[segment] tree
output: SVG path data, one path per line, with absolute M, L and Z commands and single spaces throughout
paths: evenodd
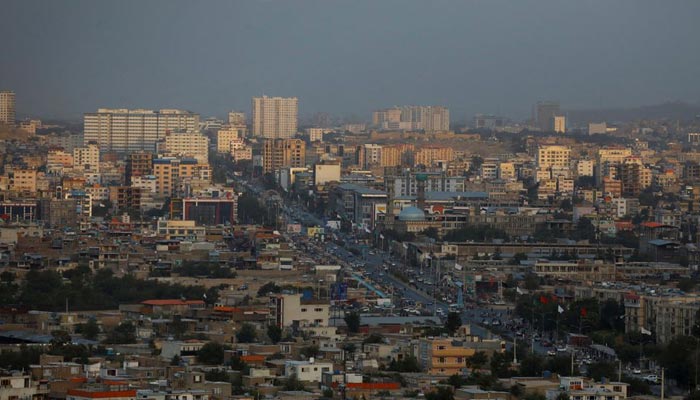
M 435 390 L 425 394 L 425 400 L 454 400 L 454 393 L 451 387 L 445 386 L 440 386 Z
M 302 347 L 300 350 L 300 355 L 301 355 L 307 358 L 317 357 L 320 353 L 320 350 L 318 345 L 313 344 Z
M 416 357 L 411 355 L 409 355 L 398 361 L 392 360 L 387 368 L 389 370 L 399 372 L 421 372 L 420 366 Z
M 544 363 L 542 357 L 536 354 L 530 354 L 520 361 L 520 367 L 519 372 L 520 376 L 540 376 L 542 375 Z
M 378 343 L 382 343 L 384 342 L 384 338 L 381 334 L 375 333 L 371 333 L 368 337 L 364 339 L 363 343 L 368 344 Z
M 113 329 L 107 336 L 106 343 L 111 344 L 131 344 L 136 343 L 136 329 L 134 325 L 129 321 L 122 323 Z
M 91 340 L 95 340 L 99 333 L 99 326 L 94 318 L 89 318 L 86 323 L 80 325 L 80 332 L 85 339 Z
M 215 342 L 208 342 L 202 346 L 196 356 L 199 363 L 210 365 L 222 365 L 224 361 L 224 356 L 225 350 L 223 345 L 219 343 Z
M 211 382 L 230 382 L 230 377 L 227 372 L 223 369 L 213 369 L 205 372 L 205 380 Z
M 271 293 L 280 293 L 281 289 L 278 285 L 273 282 L 269 282 L 260 287 L 257 293 L 257 297 L 263 297 L 268 295 Z
M 455 312 L 449 312 L 445 323 L 445 327 L 448 331 L 450 334 L 454 334 L 461 326 L 462 325 L 462 321 L 460 316 L 459 313 Z
M 267 328 L 267 336 L 269 337 L 273 344 L 276 344 L 281 340 L 282 336 L 282 329 L 276 325 L 274 324 L 270 324 Z
M 588 366 L 588 376 L 597 381 L 601 381 L 602 378 L 607 378 L 609 380 L 617 375 L 617 366 L 611 363 L 605 362 L 595 362 Z
M 346 313 L 344 317 L 345 322 L 349 333 L 358 333 L 360 328 L 361 320 L 360 313 L 353 311 L 352 312 Z
M 298 391 L 305 390 L 305 388 L 304 384 L 300 381 L 299 380 L 297 375 L 293 373 L 288 377 L 287 378 L 284 385 L 284 390 L 287 391 Z
M 481 369 L 488 362 L 488 358 L 487 354 L 483 351 L 477 351 L 471 356 L 466 359 L 466 365 L 472 369 Z
M 256 341 L 257 333 L 254 326 L 248 323 L 244 323 L 239 330 L 236 335 L 237 341 L 240 343 L 251 343 Z
M 170 365 L 173 366 L 179 366 L 181 362 L 181 357 L 177 354 L 173 356 L 170 362 Z

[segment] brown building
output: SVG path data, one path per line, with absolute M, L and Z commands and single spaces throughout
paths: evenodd
M 110 202 L 120 211 L 137 210 L 136 211 L 140 210 L 141 204 L 141 188 L 128 186 L 116 186 L 114 187 L 110 187 Z
M 305 163 L 306 152 L 305 143 L 302 139 L 274 139 L 270 140 L 265 140 L 263 144 L 263 165 L 264 173 L 269 173 L 284 167 L 303 167 Z
M 153 166 L 153 153 L 142 151 L 130 153 L 127 157 L 125 172 L 126 184 L 131 184 L 131 178 L 135 176 L 140 176 L 152 174 Z

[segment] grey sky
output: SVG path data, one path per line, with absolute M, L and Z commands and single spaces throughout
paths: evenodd
M 518 118 L 529 116 L 532 104 L 539 99 L 557 99 L 566 109 L 651 104 L 669 100 L 700 101 L 700 27 L 700 1 L 531 0 L 427 1 L 398 0 L 306 1 L 116 1 L 0 0 L 0 37 L 6 38 L 0 54 L 0 87 L 17 91 L 18 113 L 49 117 L 76 117 L 100 107 L 186 108 L 207 115 L 223 115 L 228 109 L 250 110 L 250 96 L 263 94 L 299 97 L 302 115 L 322 111 L 340 115 L 355 114 L 368 118 L 371 109 L 399 104 L 440 104 L 449 106 L 454 120 L 478 112 L 500 113 Z

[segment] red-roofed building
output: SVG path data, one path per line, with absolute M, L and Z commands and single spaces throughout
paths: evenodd
M 87 388 L 85 389 L 70 389 L 67 391 L 66 400 L 90 400 L 94 399 L 109 400 L 136 400 L 136 390 L 110 390 L 107 388 Z

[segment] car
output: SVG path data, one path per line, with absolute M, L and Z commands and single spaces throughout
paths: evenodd
M 547 355 L 550 356 L 556 356 L 557 354 L 558 353 L 554 350 L 549 350 L 548 352 L 547 350 Z
M 633 374 L 641 374 L 641 372 L 642 372 L 640 368 L 634 368 L 632 371 Z
M 659 382 L 659 378 L 657 375 L 653 374 L 649 375 L 647 375 L 642 378 L 645 382 L 657 384 Z

